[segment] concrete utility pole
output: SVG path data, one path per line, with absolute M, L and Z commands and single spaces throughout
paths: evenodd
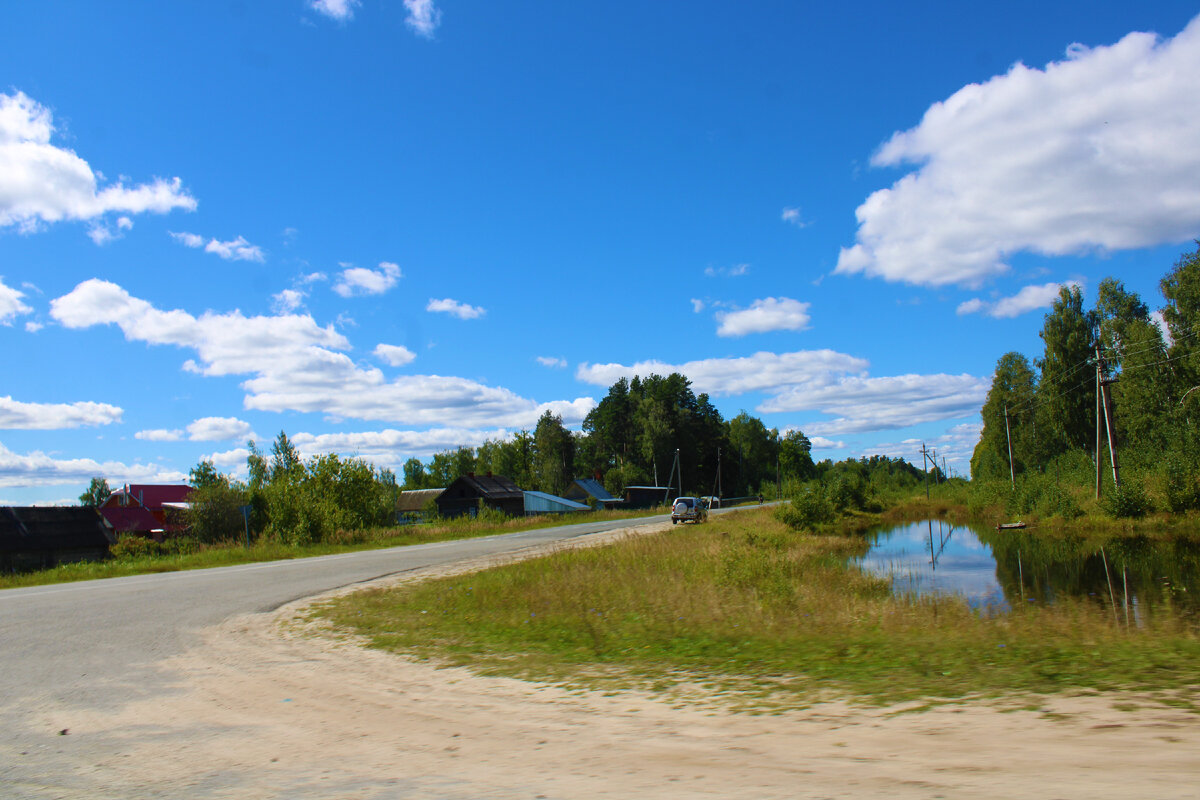
M 1095 348 L 1096 384 L 1095 389 L 1096 393 L 1095 412 L 1096 437 L 1095 450 L 1095 497 L 1098 501 L 1101 496 L 1101 441 L 1100 414 L 1101 402 L 1100 398 L 1101 368 L 1099 354 L 1099 338 L 1097 334 Z
M 1100 350 L 1099 336 L 1097 335 L 1095 346 L 1096 378 L 1096 499 L 1101 497 L 1101 455 L 1102 441 L 1100 428 L 1101 418 L 1101 410 L 1103 406 L 1105 430 L 1107 436 L 1114 487 L 1119 488 L 1119 474 L 1111 410 L 1111 400 L 1109 394 L 1109 387 L 1116 379 L 1107 379 L 1103 378 L 1104 362 Z
M 928 475 L 928 466 L 927 462 L 928 456 L 928 452 L 923 441 L 921 452 L 923 456 L 923 482 L 925 486 L 927 501 L 929 498 Z
M 1015 491 L 1015 474 L 1013 464 L 1013 460 L 1011 440 L 1011 435 L 1010 431 L 1007 405 L 1005 402 L 1004 409 L 1006 428 L 1006 434 L 1008 449 L 1008 453 L 1010 465 L 1010 480 L 1013 488 Z

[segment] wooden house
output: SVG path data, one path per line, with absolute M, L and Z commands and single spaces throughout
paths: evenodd
M 181 513 L 188 508 L 188 499 L 193 487 L 186 485 L 127 484 L 111 494 L 100 507 L 99 512 L 117 534 L 130 533 L 151 537 L 160 541 L 167 535 L 182 530 Z
M 453 517 L 465 515 L 475 516 L 481 508 L 489 508 L 511 516 L 523 516 L 525 512 L 524 507 L 524 493 L 513 481 L 506 477 L 493 475 L 477 476 L 473 473 L 469 473 L 454 480 L 436 499 L 439 514 L 444 517 Z

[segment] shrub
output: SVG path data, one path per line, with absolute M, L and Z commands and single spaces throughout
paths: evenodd
M 1140 518 L 1153 509 L 1140 481 L 1126 479 L 1119 488 L 1114 488 L 1104 500 L 1104 505 L 1109 514 L 1116 518 Z
M 114 558 L 131 560 L 150 555 L 156 555 L 159 551 L 159 544 L 152 539 L 135 534 L 124 533 L 120 535 L 117 542 L 109 547 L 110 555 Z
M 777 508 L 776 515 L 780 521 L 794 529 L 814 529 L 819 525 L 831 522 L 836 518 L 836 510 L 824 491 L 819 487 L 809 487 L 797 493 L 788 503 Z
M 1200 490 L 1198 490 L 1196 476 L 1182 457 L 1176 452 L 1167 457 L 1165 464 L 1165 470 L 1164 493 L 1167 506 L 1172 512 L 1182 512 L 1200 507 Z

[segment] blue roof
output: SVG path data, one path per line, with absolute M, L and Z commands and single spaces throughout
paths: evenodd
M 613 496 L 608 492 L 599 481 L 589 478 L 584 479 L 578 479 L 573 482 L 585 491 L 585 492 L 598 500 L 614 500 Z
M 525 490 L 524 494 L 526 511 L 548 511 L 552 512 L 561 511 L 591 511 L 590 507 L 587 505 L 539 491 Z

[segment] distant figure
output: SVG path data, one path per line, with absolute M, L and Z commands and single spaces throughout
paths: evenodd
M 760 505 L 764 503 L 764 497 L 761 493 L 758 497 L 758 501 Z

